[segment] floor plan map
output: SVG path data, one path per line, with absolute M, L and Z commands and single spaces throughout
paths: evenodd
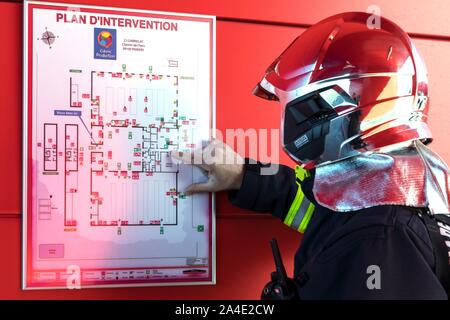
M 24 288 L 161 285 L 214 283 L 214 206 L 212 194 L 188 196 L 183 193 L 185 187 L 204 178 L 193 166 L 173 162 L 170 154 L 171 150 L 192 151 L 209 139 L 214 125 L 214 17 L 173 14 L 133 10 L 27 2 L 26 40 L 27 48 L 25 58 L 26 69 L 24 137 Z

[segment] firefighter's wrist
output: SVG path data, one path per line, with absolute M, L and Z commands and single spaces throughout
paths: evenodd
M 244 169 L 244 165 L 242 164 L 236 164 L 236 174 L 230 187 L 233 190 L 238 190 L 241 188 L 243 180 L 245 170 Z
M 241 165 L 241 174 L 240 178 L 236 180 L 236 189 L 230 190 L 229 197 L 230 202 L 235 205 L 241 208 L 246 209 L 252 209 L 258 196 L 260 180 L 260 165 L 255 160 L 251 159 L 245 158 L 244 164 Z

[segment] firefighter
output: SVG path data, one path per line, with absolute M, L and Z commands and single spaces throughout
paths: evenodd
M 215 159 L 226 159 L 222 162 L 198 163 L 208 176 L 207 182 L 192 184 L 186 191 L 190 193 L 229 190 L 231 202 L 238 207 L 272 214 L 303 235 L 300 247 L 295 255 L 294 277 L 300 299 L 448 299 L 437 269 L 442 267 L 442 259 L 437 263 L 435 243 L 423 217 L 449 213 L 449 170 L 445 163 L 425 145 L 433 140 L 427 123 L 429 106 L 426 67 L 409 36 L 393 22 L 381 17 L 379 28 L 368 27 L 369 14 L 350 12 L 329 17 L 306 30 L 268 67 L 263 78 L 254 89 L 255 96 L 279 102 L 282 109 L 282 147 L 299 164 L 294 170 L 281 164 L 275 174 L 267 174 L 269 165 L 249 159 L 243 159 L 226 145 L 214 140 L 207 148 L 215 150 Z M 173 156 L 188 162 L 194 155 L 179 152 Z

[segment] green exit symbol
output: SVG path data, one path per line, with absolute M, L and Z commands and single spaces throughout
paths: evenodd
M 198 225 L 197 228 L 198 233 L 199 232 L 203 232 L 204 230 L 204 225 Z

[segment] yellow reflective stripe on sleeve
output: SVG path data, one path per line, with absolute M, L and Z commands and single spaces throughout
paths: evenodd
M 304 232 L 311 218 L 312 214 L 314 210 L 314 206 L 305 196 L 301 188 L 299 181 L 303 181 L 305 177 L 309 177 L 309 172 L 298 165 L 295 169 L 296 176 L 296 180 L 298 187 L 296 195 L 283 222 L 290 227 L 300 232 Z
M 312 216 L 313 212 L 315 208 L 314 204 L 310 203 L 310 204 L 301 223 L 299 228 L 297 229 L 299 232 L 304 233 L 309 223 Z
M 290 227 L 296 215 L 304 197 L 304 194 L 299 184 L 296 195 L 292 204 L 284 221 L 284 223 Z

